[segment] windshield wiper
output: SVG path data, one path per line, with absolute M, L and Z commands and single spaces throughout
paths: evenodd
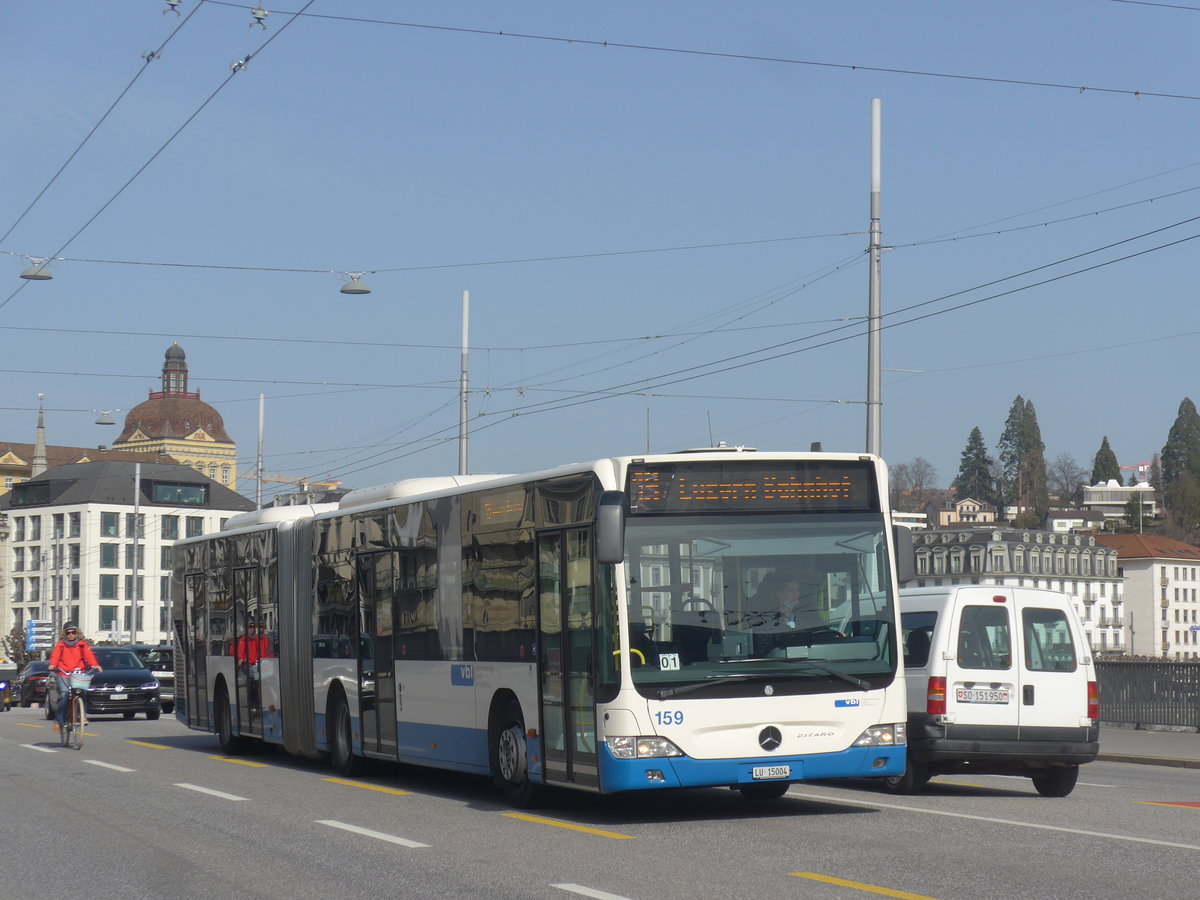
M 762 676 L 728 676 L 699 682 L 695 682 L 671 688 L 660 688 L 657 692 L 658 699 L 665 699 L 690 693 L 712 686 L 733 683 L 744 682 Z
M 827 666 L 807 660 L 796 660 L 796 662 L 821 671 L 832 676 L 840 679 L 865 691 L 870 690 L 872 686 L 869 681 Z

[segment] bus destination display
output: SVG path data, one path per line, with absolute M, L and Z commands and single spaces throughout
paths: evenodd
M 628 490 L 631 513 L 691 513 L 720 510 L 777 511 L 878 511 L 872 466 L 866 461 L 782 461 L 672 463 L 656 465 L 631 465 L 628 470 Z

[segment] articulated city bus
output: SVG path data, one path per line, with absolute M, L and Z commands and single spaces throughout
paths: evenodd
M 781 796 L 792 782 L 818 778 L 899 775 L 905 770 L 905 691 L 897 635 L 895 547 L 888 509 L 885 466 L 873 455 L 716 450 L 599 460 L 526 475 L 421 478 L 348 493 L 337 505 L 274 508 L 231 518 L 223 531 L 176 544 L 172 613 L 181 655 L 175 712 L 186 726 L 215 733 L 228 754 L 265 741 L 306 757 L 328 757 L 335 769 L 350 776 L 365 759 L 382 759 L 493 776 L 515 806 L 533 805 L 547 785 L 604 792 L 728 785 L 754 800 Z

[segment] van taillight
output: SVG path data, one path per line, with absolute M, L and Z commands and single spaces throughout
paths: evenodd
M 928 679 L 927 698 L 927 715 L 944 715 L 946 711 L 946 679 L 942 677 L 932 677 Z
M 1087 685 L 1087 717 L 1097 722 L 1100 716 L 1098 683 L 1094 681 L 1089 681 Z

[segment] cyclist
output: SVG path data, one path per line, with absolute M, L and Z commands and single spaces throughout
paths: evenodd
M 89 645 L 82 638 L 77 627 L 73 624 L 66 624 L 63 628 L 63 636 L 53 649 L 49 662 L 49 671 L 54 674 L 58 693 L 55 715 L 54 733 L 59 733 L 65 721 L 67 704 L 70 693 L 70 673 L 74 671 L 103 671 Z

